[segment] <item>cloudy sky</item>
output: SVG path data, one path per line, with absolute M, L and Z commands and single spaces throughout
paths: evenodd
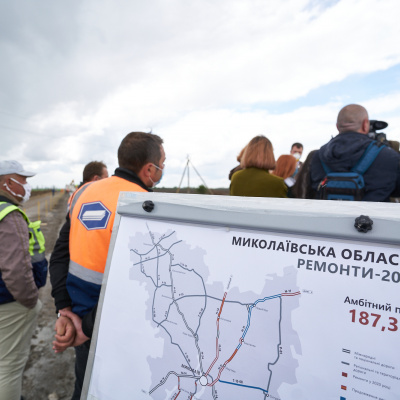
M 321 146 L 337 133 L 335 123 L 338 110 L 348 103 L 360 103 L 366 107 L 372 119 L 383 119 L 389 123 L 386 133 L 389 139 L 400 140 L 400 2 L 395 0 L 70 0 L 61 2 L 52 0 L 29 1 L 15 0 L 0 2 L 0 130 L 1 136 L 0 159 L 18 159 L 27 168 L 39 172 L 31 181 L 34 187 L 63 186 L 73 180 L 79 183 L 84 165 L 91 160 L 103 160 L 112 172 L 117 166 L 117 147 L 127 132 L 142 130 L 155 132 L 164 139 L 167 158 L 162 186 L 178 186 L 188 157 L 210 187 L 229 187 L 228 171 L 236 165 L 236 156 L 252 137 L 263 134 L 272 141 L 276 157 L 288 153 L 293 142 L 302 141 L 306 153 Z M 191 185 L 196 186 L 202 183 L 190 169 Z

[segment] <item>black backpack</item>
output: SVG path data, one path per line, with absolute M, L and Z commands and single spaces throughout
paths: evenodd
M 354 167 L 353 166 L 349 172 L 334 172 L 324 163 L 320 160 L 326 174 L 325 178 L 320 183 L 317 190 L 321 199 L 332 200 L 361 201 L 364 195 L 365 189 L 363 176 L 374 161 L 380 152 L 386 145 L 376 141 L 372 141 Z

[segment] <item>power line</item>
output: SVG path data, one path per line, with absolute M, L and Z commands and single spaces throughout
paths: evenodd
M 60 137 L 48 134 L 31 131 L 26 130 L 7 126 L 0 124 L 0 128 L 7 129 L 19 132 L 26 133 L 33 135 L 50 138 L 56 140 L 66 139 L 64 138 L 66 137 Z M 69 136 L 74 138 L 73 139 L 84 143 L 85 144 L 91 144 L 93 143 L 93 139 L 85 138 L 81 136 L 73 135 Z M 101 144 L 98 140 L 96 143 L 97 146 L 107 149 L 110 149 L 110 146 L 105 144 Z M 106 135 L 103 136 L 106 137 Z
M 37 132 L 29 131 L 23 129 L 8 127 L 10 126 L 1 125 L 0 123 L 0 128 L 7 129 L 20 132 L 27 133 L 35 135 L 43 136 L 44 137 L 48 137 L 52 138 L 53 136 L 50 135 Z
M 30 118 L 21 116 L 8 112 L 0 110 L 0 114 L 2 114 L 10 116 L 17 118 L 28 120 L 30 120 Z

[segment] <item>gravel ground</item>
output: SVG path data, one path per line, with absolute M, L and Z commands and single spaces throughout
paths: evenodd
M 72 347 L 61 354 L 55 354 L 52 349 L 52 343 L 54 335 L 54 326 L 56 318 L 54 302 L 51 296 L 51 286 L 48 278 L 47 284 L 40 291 L 40 296 L 43 306 L 31 344 L 30 356 L 24 372 L 22 394 L 26 400 L 69 400 L 72 396 L 74 381 L 74 362 L 75 354 Z M 67 194 L 58 193 L 50 200 L 51 195 L 41 196 L 42 208 L 40 215 L 42 222 L 42 228 L 46 241 L 46 258 L 49 259 L 66 214 Z M 34 197 L 24 207 L 31 220 L 37 219 L 37 209 L 38 197 Z

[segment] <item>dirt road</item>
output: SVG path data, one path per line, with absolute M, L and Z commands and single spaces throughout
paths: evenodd
M 72 396 L 74 380 L 74 360 L 75 354 L 72 348 L 61 354 L 54 354 L 52 347 L 52 342 L 54 334 L 54 325 L 56 318 L 54 302 L 51 296 L 51 286 L 48 278 L 47 285 L 40 290 L 40 298 L 43 304 L 37 327 L 32 339 L 30 356 L 24 373 L 22 394 L 26 400 L 69 400 Z M 42 224 L 42 228 L 46 241 L 46 258 L 49 259 L 60 229 L 66 214 L 68 194 L 57 193 L 53 197 L 51 193 L 40 197 L 40 205 L 38 206 L 39 197 L 35 197 L 26 204 L 25 209 L 31 220 L 36 220 L 39 211 Z

